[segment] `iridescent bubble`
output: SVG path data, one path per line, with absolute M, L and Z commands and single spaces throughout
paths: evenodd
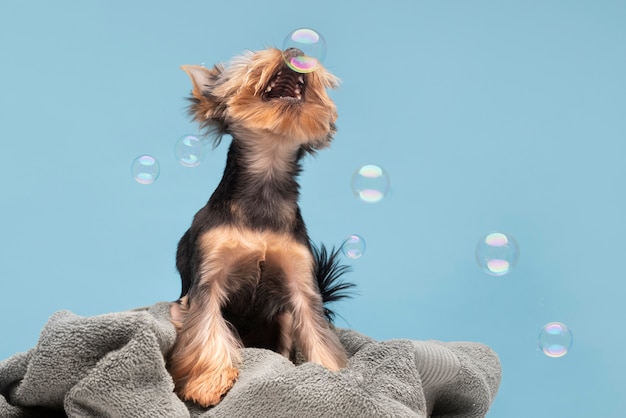
M 546 356 L 554 358 L 562 357 L 568 353 L 571 348 L 573 341 L 573 336 L 567 325 L 559 322 L 550 322 L 544 326 L 539 335 L 539 347 Z
M 323 62 L 326 56 L 327 49 L 326 42 L 322 36 L 315 30 L 308 28 L 300 28 L 291 32 L 285 39 L 283 43 L 283 50 L 285 51 L 291 48 L 296 48 L 303 53 L 293 57 L 289 54 L 285 54 L 285 61 L 292 70 L 302 73 L 308 73 L 317 69 Z
M 376 165 L 364 165 L 353 173 L 351 184 L 353 193 L 364 202 L 369 203 L 375 203 L 381 201 L 388 192 L 390 184 L 389 177 L 384 169 Z
M 519 257 L 519 248 L 515 239 L 508 235 L 501 232 L 495 232 L 485 235 L 478 244 L 476 250 L 476 259 L 481 268 L 487 273 L 494 276 L 501 276 L 509 273 L 512 267 L 516 264 Z
M 160 167 L 158 161 L 153 157 L 149 155 L 141 155 L 132 162 L 131 169 L 134 178 L 138 183 L 143 184 L 152 184 L 158 177 L 160 173 Z
M 186 167 L 195 167 L 199 165 L 204 157 L 205 153 L 205 149 L 203 141 L 195 135 L 182 135 L 177 141 L 175 145 L 175 156 L 180 164 Z
M 353 259 L 358 259 L 364 254 L 366 246 L 365 241 L 360 235 L 353 234 L 345 239 L 341 247 L 341 250 L 346 257 Z

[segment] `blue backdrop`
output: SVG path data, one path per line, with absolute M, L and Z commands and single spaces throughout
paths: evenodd
M 618 0 L 430 1 L 148 1 L 28 1 L 0 3 L 0 295 L 0 360 L 33 346 L 45 321 L 55 310 L 68 309 L 82 315 L 95 315 L 175 299 L 181 290 L 173 262 L 177 241 L 221 178 L 227 143 L 208 153 L 198 168 L 183 167 L 174 156 L 174 144 L 181 135 L 198 132 L 185 113 L 190 80 L 178 67 L 183 64 L 213 65 L 247 49 L 280 46 L 288 32 L 302 26 L 316 28 L 328 41 L 327 67 L 344 81 L 332 95 L 339 109 L 338 132 L 332 147 L 307 160 L 301 177 L 303 213 L 314 241 L 337 245 L 354 232 L 368 242 L 363 257 L 346 261 L 355 268 L 349 279 L 358 283 L 358 296 L 335 307 L 344 318 L 337 322 L 379 339 L 397 338 L 481 341 L 495 348 L 503 363 L 503 382 L 489 417 L 623 417 L 626 410 L 625 358 L 619 354 L 626 343 L 624 296 L 626 140 L 626 3 Z M 475 262 L 475 248 L 482 236 L 496 230 L 511 234 L 520 246 L 519 262 L 507 276 L 486 275 Z M 387 171 L 392 189 L 380 203 L 364 204 L 350 191 L 351 174 L 363 164 L 377 164 Z M 561 358 L 549 358 L 538 349 L 538 334 L 551 320 L 568 324 L 574 339 L 570 351 Z M 150 186 L 135 182 L 129 170 L 132 160 L 146 153 L 160 160 L 160 177 Z

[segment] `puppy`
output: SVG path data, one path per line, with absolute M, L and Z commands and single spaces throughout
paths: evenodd
M 332 283 L 345 269 L 337 264 L 337 253 L 316 250 L 311 244 L 298 206 L 300 161 L 305 155 L 328 146 L 335 132 L 336 109 L 326 90 L 338 86 L 339 80 L 322 67 L 305 74 L 294 72 L 285 62 L 301 52 L 296 49 L 285 50 L 268 49 L 257 52 L 247 52 L 224 65 L 217 65 L 210 69 L 200 66 L 183 66 L 193 85 L 190 112 L 200 125 L 214 135 L 216 147 L 226 133 L 232 137 L 223 178 L 206 205 L 196 214 L 190 227 L 179 242 L 176 263 L 182 279 L 181 298 L 171 306 L 172 317 L 178 331 L 177 340 L 168 358 L 168 368 L 175 381 L 175 390 L 182 399 L 193 401 L 203 406 L 216 405 L 237 379 L 241 347 L 248 346 L 267 348 L 289 357 L 295 348 L 309 361 L 318 363 L 335 372 L 347 364 L 346 354 L 335 333 L 331 331 L 323 302 L 345 297 L 340 292 L 353 285 Z

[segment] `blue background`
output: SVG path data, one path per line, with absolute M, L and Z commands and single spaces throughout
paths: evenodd
M 182 167 L 173 156 L 174 143 L 181 135 L 198 131 L 186 116 L 186 100 L 191 84 L 179 65 L 223 62 L 244 50 L 280 46 L 288 32 L 301 26 L 316 28 L 328 41 L 327 67 L 344 81 L 332 95 L 339 109 L 338 132 L 332 147 L 307 160 L 301 177 L 303 213 L 313 240 L 338 246 L 349 233 L 361 234 L 368 244 L 363 258 L 347 261 L 355 268 L 349 279 L 358 283 L 358 296 L 335 307 L 344 318 L 337 322 L 379 339 L 397 338 L 481 341 L 495 348 L 503 364 L 503 382 L 489 417 L 623 417 L 626 410 L 624 307 L 626 136 L 626 4 L 622 1 L 535 0 L 513 1 L 179 1 L 4 1 L 0 5 L 0 296 L 0 360 L 32 347 L 49 315 L 65 308 L 82 315 L 95 315 L 177 298 L 181 285 L 173 264 L 177 241 L 219 181 L 228 144 L 210 152 L 197 168 Z M 520 259 L 514 271 L 500 278 L 484 274 L 475 262 L 474 251 L 481 236 L 496 229 L 512 234 L 520 245 Z M 391 192 L 378 204 L 364 204 L 351 193 L 351 174 L 362 164 L 378 164 L 386 169 L 391 179 Z M 548 358 L 538 350 L 537 337 L 543 325 L 554 320 L 566 323 L 575 335 L 571 351 L 563 358 Z M 153 185 L 139 185 L 130 175 L 130 163 L 140 154 L 151 154 L 161 162 L 161 175 Z

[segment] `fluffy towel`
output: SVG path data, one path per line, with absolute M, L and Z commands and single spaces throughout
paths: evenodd
M 335 374 L 312 362 L 295 366 L 287 359 L 268 350 L 244 348 L 239 380 L 220 403 L 212 408 L 202 408 L 179 400 L 173 392 L 174 385 L 165 367 L 164 356 L 174 343 L 175 331 L 169 321 L 169 304 L 159 303 L 149 308 L 83 318 L 66 311 L 55 313 L 44 327 L 37 346 L 25 353 L 18 354 L 0 363 L 0 418 L 41 417 L 252 417 L 420 417 L 461 418 L 484 417 L 493 401 L 500 382 L 500 365 L 496 354 L 487 346 L 475 343 L 449 343 L 402 340 L 379 342 L 350 330 L 336 330 L 350 357 L 348 367 Z

